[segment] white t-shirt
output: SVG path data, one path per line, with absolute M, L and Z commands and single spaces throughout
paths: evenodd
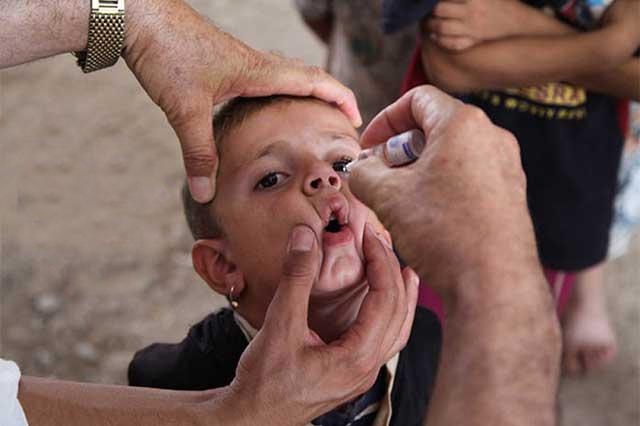
M 0 425 L 5 426 L 28 426 L 26 418 L 18 399 L 18 387 L 21 374 L 17 365 L 13 362 L 0 359 Z

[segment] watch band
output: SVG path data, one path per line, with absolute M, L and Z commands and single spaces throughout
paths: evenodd
M 112 66 L 117 62 L 123 50 L 125 22 L 125 0 L 91 0 L 91 13 L 89 21 L 89 26 L 87 50 L 82 52 L 76 52 L 78 66 L 86 73 L 95 71 Z

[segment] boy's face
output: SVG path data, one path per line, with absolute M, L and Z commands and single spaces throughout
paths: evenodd
M 331 299 L 347 292 L 363 281 L 364 274 L 362 248 L 364 225 L 372 212 L 351 194 L 343 167 L 359 154 L 358 134 L 343 114 L 331 106 L 315 101 L 294 101 L 273 105 L 253 114 L 241 125 L 228 134 L 220 150 L 221 158 L 214 209 L 223 230 L 232 261 L 244 274 L 248 293 L 242 294 L 255 301 L 269 303 L 280 279 L 289 233 L 296 224 L 306 224 L 314 230 L 320 241 L 322 258 L 318 281 L 314 285 L 311 296 Z

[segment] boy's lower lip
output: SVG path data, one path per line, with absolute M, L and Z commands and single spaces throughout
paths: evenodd
M 323 248 L 335 246 L 344 244 L 349 242 L 353 240 L 354 236 L 349 226 L 343 226 L 341 230 L 335 233 L 324 231 L 322 235 Z

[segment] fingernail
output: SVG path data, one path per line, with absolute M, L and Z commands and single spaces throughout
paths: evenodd
M 371 234 L 375 235 L 375 231 L 373 231 L 372 227 L 369 222 L 366 222 L 365 225 L 365 232 Z
M 363 120 L 359 112 L 358 111 L 358 115 L 357 115 L 354 123 L 354 127 L 358 128 L 362 126 L 363 122 Z
M 205 203 L 210 202 L 213 197 L 213 189 L 210 177 L 202 176 L 195 176 L 188 178 L 189 189 L 194 200 L 199 203 Z
M 289 243 L 289 251 L 297 251 L 306 252 L 311 250 L 315 237 L 314 232 L 306 226 L 296 226 L 292 231 Z
M 388 240 L 380 233 L 376 233 L 376 235 L 381 242 L 388 248 L 392 250 L 393 248 L 389 240 Z
M 384 235 L 375 230 L 372 225 L 371 225 L 367 222 L 365 225 L 366 228 L 375 235 L 375 236 L 382 244 L 390 249 L 393 249 L 391 244 L 384 236 Z
M 420 281 L 419 277 L 415 271 L 411 270 L 411 280 L 412 284 L 416 287 L 419 287 Z
M 386 244 L 389 249 L 393 250 L 393 246 L 392 241 L 389 241 L 391 240 L 385 237 L 387 236 L 382 236 L 382 239 L 385 244 Z

